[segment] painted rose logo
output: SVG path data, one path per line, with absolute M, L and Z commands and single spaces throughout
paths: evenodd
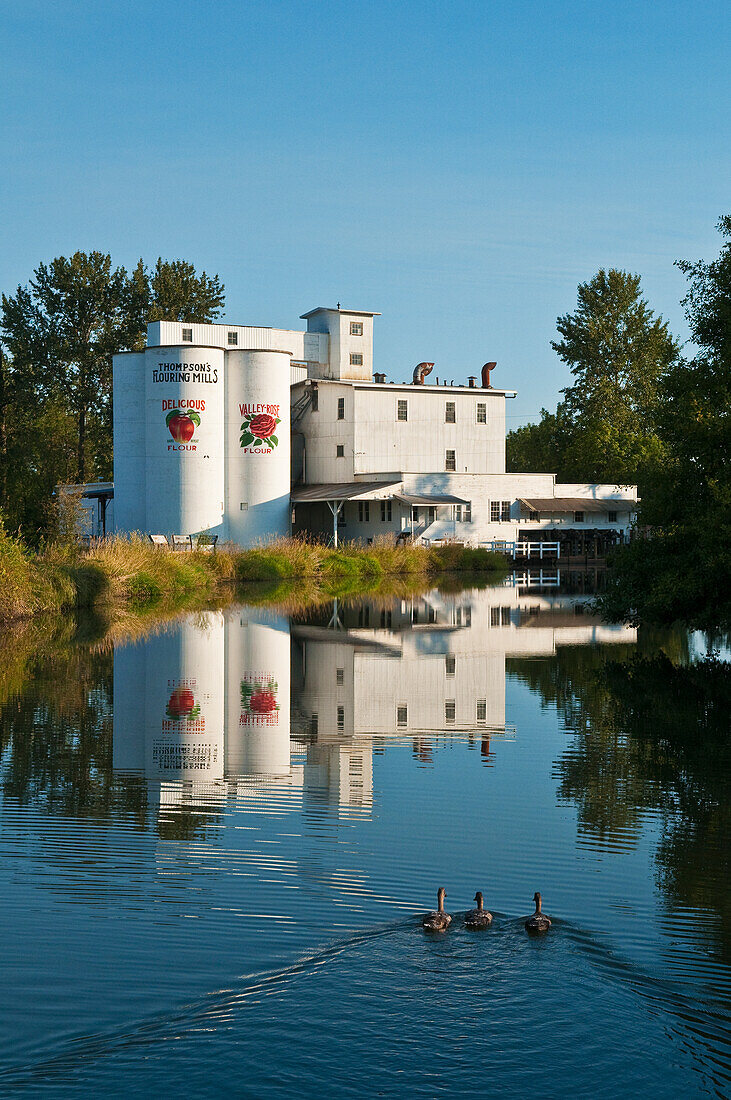
M 241 695 L 242 723 L 249 724 L 254 721 L 259 723 L 274 724 L 278 721 L 277 713 L 280 709 L 277 700 L 278 683 L 272 678 L 264 678 L 260 680 L 251 681 L 243 680 L 240 685 Z
M 173 691 L 168 702 L 165 716 L 175 721 L 183 720 L 192 721 L 200 716 L 200 704 L 196 702 L 192 691 L 188 688 L 178 687 Z
M 166 423 L 173 439 L 179 443 L 188 443 L 193 436 L 196 426 L 200 426 L 201 421 L 199 413 L 194 410 L 173 409 L 166 415 Z
M 267 413 L 260 413 L 253 415 L 245 416 L 241 426 L 240 447 L 259 446 L 265 444 L 269 446 L 276 447 L 279 441 L 275 432 L 281 420 Z

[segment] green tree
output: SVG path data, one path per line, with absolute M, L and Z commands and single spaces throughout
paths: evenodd
M 543 409 L 541 422 L 510 434 L 508 441 L 509 469 L 515 470 L 517 460 L 532 459 L 532 469 L 556 471 L 561 480 L 648 484 L 663 459 L 663 446 L 655 426 L 663 381 L 679 359 L 679 348 L 661 317 L 655 317 L 641 293 L 640 276 L 615 269 L 601 270 L 588 282 L 579 285 L 576 311 L 558 317 L 557 328 L 562 339 L 551 345 L 571 371 L 573 382 L 566 389 L 554 415 Z
M 27 286 L 19 286 L 14 295 L 3 295 L 1 328 L 5 347 L 0 359 L 0 500 L 11 530 L 22 528 L 32 541 L 46 528 L 48 503 L 56 483 L 110 478 L 112 470 L 112 357 L 116 352 L 144 348 L 147 321 L 161 319 L 209 322 L 219 318 L 224 304 L 224 288 L 217 276 L 198 275 L 193 265 L 183 260 L 165 261 L 160 258 L 150 272 L 141 259 L 130 276 L 123 267 L 113 267 L 110 254 L 80 252 L 39 265 Z
M 664 622 L 677 621 L 711 631 L 731 628 L 731 599 L 728 582 L 731 570 L 731 216 L 721 218 L 718 228 L 726 240 L 717 260 L 678 263 L 691 283 L 684 303 L 694 343 L 699 350 L 697 356 L 663 378 L 657 427 L 667 454 L 665 468 L 643 513 L 656 526 L 652 538 L 629 547 L 618 556 L 612 582 L 604 600 L 604 611 L 612 617 Z

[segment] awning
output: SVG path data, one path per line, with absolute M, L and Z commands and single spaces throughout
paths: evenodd
M 400 484 L 400 479 L 391 481 L 336 483 L 330 483 L 295 487 L 291 493 L 291 503 L 296 504 L 373 498 L 373 494 L 381 494 L 392 486 Z
M 462 505 L 466 505 L 471 502 L 456 496 L 444 494 L 426 495 L 421 495 L 400 493 L 394 495 L 394 499 L 414 506 Z
M 579 511 L 597 513 L 606 513 L 610 511 L 635 511 L 637 504 L 637 500 L 610 498 L 556 497 L 552 498 L 519 498 L 521 502 L 531 511 L 539 513 L 565 513 Z

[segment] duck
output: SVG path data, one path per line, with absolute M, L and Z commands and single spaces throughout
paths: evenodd
M 465 927 L 472 929 L 483 929 L 487 928 L 491 925 L 493 918 L 491 913 L 483 908 L 483 894 L 478 891 L 473 899 L 477 902 L 477 908 L 468 911 L 465 915 Z
M 430 932 L 442 932 L 446 931 L 450 924 L 452 919 L 450 915 L 444 912 L 444 899 L 446 892 L 444 887 L 440 887 L 437 894 L 438 900 L 438 910 L 427 913 L 422 919 L 422 926 L 425 931 Z
M 525 920 L 525 925 L 526 931 L 530 934 L 539 934 L 547 932 L 551 926 L 551 921 L 541 910 L 542 899 L 540 892 L 534 893 L 534 900 L 536 908 L 534 914 Z

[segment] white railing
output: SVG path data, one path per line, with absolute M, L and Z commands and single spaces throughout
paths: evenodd
M 527 570 L 511 572 L 501 584 L 505 587 L 531 588 L 538 587 L 560 587 L 561 581 L 561 575 L 560 570 L 546 570 L 542 568 L 538 570 L 531 571 Z
M 544 557 L 560 558 L 560 542 L 538 541 L 534 542 L 528 541 L 513 541 L 494 540 L 479 544 L 488 549 L 501 552 L 513 558 L 536 558 L 542 561 Z

